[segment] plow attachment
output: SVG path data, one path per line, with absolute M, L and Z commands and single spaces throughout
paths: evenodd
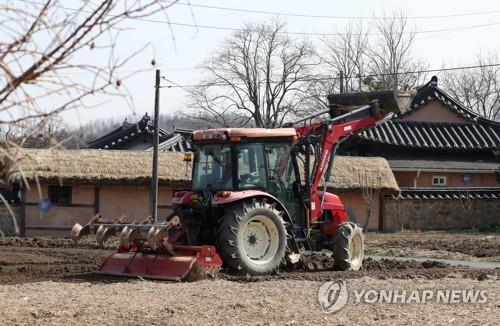
M 118 238 L 120 242 L 117 252 L 108 257 L 102 264 L 96 273 L 115 276 L 140 277 L 154 279 L 179 281 L 187 278 L 191 275 L 195 277 L 208 274 L 213 276 L 222 265 L 222 261 L 214 246 L 187 246 L 175 244 L 181 233 L 181 224 L 178 216 L 173 216 L 166 222 L 153 224 L 149 218 L 140 223 L 125 223 L 125 217 L 111 221 L 102 221 L 99 213 L 84 226 L 77 223 L 72 228 L 71 235 L 74 241 L 78 241 L 81 237 L 94 234 L 99 245 L 103 246 L 105 241 L 112 237 Z
M 154 252 L 142 252 L 135 249 L 126 251 L 119 250 L 107 258 L 96 273 L 106 275 L 133 277 L 140 277 L 154 279 L 180 281 L 188 278 L 189 275 L 198 276 L 195 274 L 207 274 L 213 276 L 222 264 L 221 259 L 213 246 L 178 246 L 174 245 L 172 248 L 176 256 Z

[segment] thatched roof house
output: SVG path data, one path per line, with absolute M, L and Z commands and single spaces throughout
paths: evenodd
M 399 187 L 393 174 L 388 162 L 384 158 L 378 157 L 363 157 L 341 156 L 337 156 L 334 161 L 333 172 L 329 182 L 329 186 L 337 190 L 350 190 L 359 189 L 364 187 L 385 190 L 391 192 L 399 192 Z
M 125 215 L 132 220 L 141 220 L 150 213 L 150 188 L 152 164 L 151 152 L 143 151 L 99 150 L 91 149 L 73 150 L 51 149 L 12 149 L 2 155 L 0 159 L 2 175 L 1 179 L 13 185 L 15 189 L 21 184 L 20 191 L 15 191 L 20 200 L 19 213 L 19 223 L 22 235 L 50 235 L 65 236 L 74 223 L 86 224 L 92 215 L 100 213 L 107 218 L 113 218 Z M 358 218 L 357 222 L 363 224 L 364 208 L 363 200 L 359 190 L 365 186 L 376 189 L 375 196 L 379 197 L 389 194 L 399 194 L 399 189 L 387 161 L 381 158 L 347 157 L 340 156 L 335 158 L 334 172 L 329 181 L 329 190 L 338 192 L 344 202 Z M 172 210 L 172 197 L 176 189 L 189 189 L 191 174 L 191 163 L 186 163 L 183 159 L 184 153 L 159 153 L 159 186 L 158 207 L 160 215 L 167 216 Z M 376 229 L 378 224 L 377 219 L 372 219 L 369 228 Z M 378 200 L 373 210 L 373 216 L 379 216 Z M 24 187 L 25 183 L 31 186 Z
M 10 152 L 11 158 L 4 157 L 2 163 L 7 180 L 12 183 L 22 179 L 31 180 L 39 179 L 43 181 L 80 184 L 91 183 L 116 184 L 146 184 L 151 181 L 152 161 L 152 156 L 150 152 L 137 151 L 99 150 L 91 150 L 87 149 L 77 150 L 42 149 L 17 149 Z M 186 166 L 182 153 L 159 153 L 159 183 L 175 186 L 188 186 L 191 178 L 191 168 Z
M 10 153 L 16 162 L 9 164 L 13 159 L 3 158 L 3 165 L 9 171 L 4 171 L 9 182 L 16 182 L 24 178 L 28 180 L 38 179 L 53 182 L 76 183 L 137 184 L 145 184 L 151 181 L 152 157 L 150 152 L 137 151 L 101 150 L 73 150 L 23 149 L 14 151 Z M 348 190 L 359 189 L 363 185 L 373 188 L 397 192 L 399 188 L 389 165 L 385 159 L 374 157 L 356 157 L 338 156 L 335 160 L 333 172 L 328 186 L 338 190 Z M 183 153 L 159 153 L 159 184 L 182 185 L 188 186 L 191 178 L 191 165 L 183 161 Z

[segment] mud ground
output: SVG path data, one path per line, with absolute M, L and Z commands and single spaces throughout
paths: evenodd
M 13 284 L 48 281 L 61 282 L 98 282 L 129 281 L 121 278 L 107 277 L 92 274 L 113 250 L 114 244 L 110 242 L 103 250 L 90 240 L 75 244 L 70 239 L 32 238 L 25 239 L 15 238 L 0 238 L 0 284 Z M 428 261 L 424 262 L 387 260 L 376 261 L 366 257 L 361 271 L 334 271 L 324 257 L 311 257 L 309 265 L 299 264 L 293 268 L 281 270 L 277 275 L 255 277 L 235 276 L 222 270 L 217 278 L 239 282 L 251 282 L 275 280 L 295 280 L 324 281 L 341 278 L 354 279 L 366 276 L 377 279 L 438 279 L 446 277 L 465 278 L 480 280 L 498 277 L 499 271 L 467 268 Z M 482 257 L 485 253 L 494 257 L 500 256 L 499 235 L 483 240 L 484 235 L 460 235 L 456 237 L 448 234 L 438 236 L 434 233 L 422 234 L 407 233 L 409 234 L 367 234 L 366 239 L 367 252 L 387 253 L 398 249 L 400 253 L 411 247 L 414 251 L 420 248 L 431 248 L 444 242 L 443 247 L 459 250 Z M 476 241 L 478 249 L 482 246 L 487 247 L 487 251 L 469 249 L 469 241 Z
M 366 237 L 365 241 L 367 254 L 386 256 L 415 257 L 444 258 L 451 259 L 471 260 L 500 262 L 500 234 L 494 234 L 476 233 L 466 232 L 410 232 L 388 233 L 369 233 Z
M 380 323 L 385 324 L 426 324 L 447 323 L 470 324 L 499 324 L 500 308 L 500 292 L 499 269 L 485 270 L 450 266 L 443 263 L 387 260 L 377 261 L 366 259 L 362 271 L 332 271 L 326 260 L 313 258 L 308 264 L 317 270 L 310 270 L 303 264 L 275 275 L 256 277 L 234 276 L 222 270 L 216 279 L 185 283 L 157 282 L 99 276 L 91 273 L 113 250 L 114 244 L 110 243 L 105 249 L 99 249 L 92 240 L 76 244 L 67 239 L 35 239 L 0 238 L 0 315 L 6 324 L 115 324 L 134 324 L 138 323 L 159 324 L 249 324 L 259 325 L 348 324 Z M 342 311 L 334 315 L 322 312 L 317 302 L 316 291 L 323 282 L 347 278 L 350 287 L 360 289 L 373 288 L 377 289 L 396 288 L 410 289 L 463 288 L 486 289 L 490 295 L 487 304 L 480 305 L 408 304 L 358 304 L 350 301 Z M 419 254 L 424 257 L 447 256 L 497 261 L 500 256 L 500 237 L 495 234 L 416 232 L 405 232 L 394 234 L 368 234 L 366 238 L 366 252 L 404 256 Z
M 378 280 L 368 277 L 348 281 L 349 300 L 344 308 L 334 314 L 323 312 L 317 301 L 317 291 L 322 282 L 301 280 L 279 280 L 245 283 L 222 280 L 206 280 L 190 283 L 175 283 L 139 281 L 105 284 L 54 282 L 43 282 L 0 286 L 0 314 L 3 324 L 58 325 L 245 325 L 363 325 L 367 324 L 388 325 L 500 325 L 500 282 L 491 280 L 479 281 L 462 279 L 418 280 Z M 486 303 L 465 304 L 461 303 L 448 304 L 431 302 L 421 303 L 356 303 L 352 290 L 363 291 L 368 289 L 383 290 L 394 290 L 473 289 L 487 291 L 488 299 Z

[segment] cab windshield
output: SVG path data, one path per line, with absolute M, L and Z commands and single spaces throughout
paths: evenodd
M 192 183 L 193 189 L 199 190 L 204 189 L 212 189 L 217 190 L 232 189 L 232 173 L 230 147 L 219 144 L 215 144 L 213 145 L 206 145 L 198 148 L 195 157 L 193 179 Z
M 272 192 L 284 191 L 294 181 L 290 163 L 290 144 L 282 143 L 265 144 L 261 143 L 240 143 L 238 144 L 204 144 L 197 146 L 194 160 L 192 185 L 195 190 L 206 190 L 267 189 Z

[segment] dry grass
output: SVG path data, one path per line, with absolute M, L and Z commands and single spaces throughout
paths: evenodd
M 388 190 L 397 192 L 399 191 L 399 187 L 390 167 L 388 163 L 384 158 L 378 157 L 361 157 L 337 156 L 334 161 L 333 172 L 329 182 L 329 186 L 335 189 L 342 190 L 359 189 L 363 187 Z M 360 185 L 360 180 L 359 176 L 363 174 L 366 175 L 377 176 L 366 180 L 365 181 L 366 185 Z
M 80 182 L 121 183 L 138 183 L 151 181 L 152 159 L 151 152 L 136 151 L 102 150 L 22 149 L 13 149 L 10 153 L 11 158 L 3 157 L 3 169 L 8 181 L 11 182 L 23 180 L 39 180 L 63 182 L 74 181 Z M 360 189 L 359 178 L 359 173 L 367 173 L 371 175 L 377 175 L 377 184 L 366 185 L 378 189 L 383 189 L 398 192 L 399 188 L 388 163 L 385 159 L 377 157 L 358 157 L 336 156 L 334 163 L 333 172 L 329 181 L 328 186 L 337 190 L 345 190 Z M 182 153 L 159 153 L 159 182 L 164 184 L 175 183 L 189 183 L 191 176 L 191 163 L 187 166 Z
M 11 159 L 4 158 L 2 163 L 4 172 L 9 182 L 19 181 L 23 179 L 30 180 L 49 180 L 62 182 L 69 181 L 79 181 L 109 183 L 123 182 L 128 183 L 139 183 L 151 180 L 152 162 L 152 152 L 108 150 L 88 150 L 36 149 L 14 149 L 11 153 Z M 186 166 L 182 153 L 159 153 L 159 183 L 184 182 L 189 182 L 191 177 L 191 168 Z

